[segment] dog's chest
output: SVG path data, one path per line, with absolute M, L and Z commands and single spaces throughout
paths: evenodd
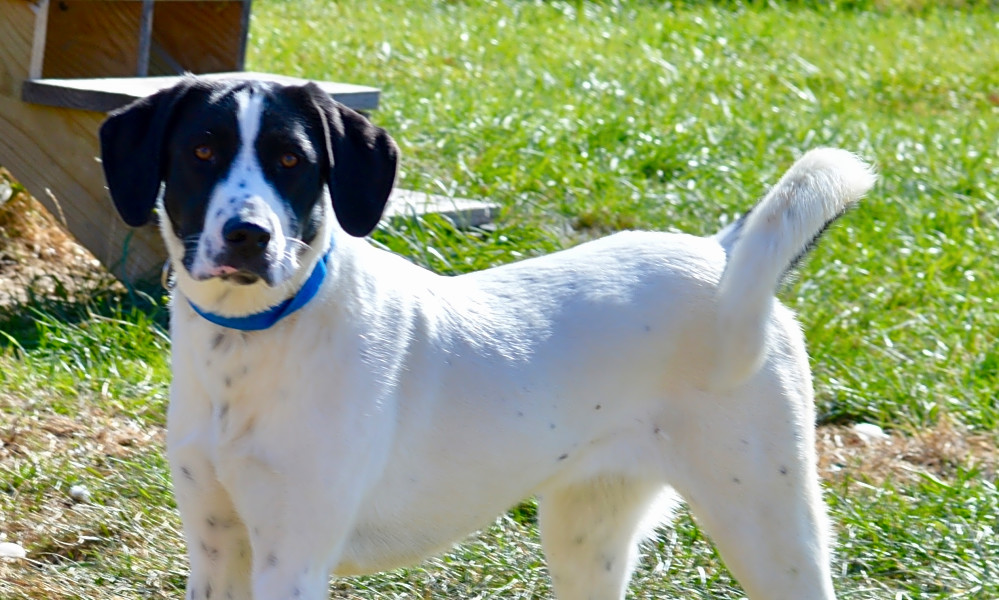
M 178 374 L 190 379 L 204 392 L 204 398 L 210 402 L 216 424 L 225 425 L 230 418 L 242 412 L 257 412 L 298 393 L 295 388 L 301 381 L 296 372 L 299 368 L 292 348 L 288 347 L 279 336 L 271 336 L 212 327 L 195 333 L 186 345 L 176 349 L 186 354 L 180 358 L 188 367 Z

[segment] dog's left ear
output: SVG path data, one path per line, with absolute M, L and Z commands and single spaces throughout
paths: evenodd
M 398 147 L 385 130 L 373 125 L 362 115 L 335 101 L 316 84 L 310 83 L 302 88 L 319 113 L 326 141 L 327 181 L 335 214 L 342 228 L 350 235 L 362 238 L 375 229 L 382 215 L 394 183 L 398 160 Z

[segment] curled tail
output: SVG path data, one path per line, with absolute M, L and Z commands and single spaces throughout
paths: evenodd
M 825 229 L 874 185 L 876 176 L 867 164 L 849 151 L 824 148 L 810 151 L 797 161 L 761 201 L 737 222 L 719 232 L 715 237 L 727 252 L 727 262 L 717 290 L 718 319 L 715 333 L 719 350 L 718 361 L 711 384 L 724 390 L 740 384 L 757 371 L 765 356 L 765 336 L 776 289 L 783 278 L 811 248 Z

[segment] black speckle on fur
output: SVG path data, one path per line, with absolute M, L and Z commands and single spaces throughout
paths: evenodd
M 214 350 L 218 349 L 220 345 L 224 342 L 226 336 L 222 333 L 218 333 L 213 337 L 211 344 L 211 349 Z
M 201 550 L 213 560 L 218 556 L 219 552 L 217 548 L 209 546 L 203 539 L 200 544 Z
M 568 453 L 564 453 L 558 457 L 558 461 L 562 461 L 566 459 L 568 457 Z

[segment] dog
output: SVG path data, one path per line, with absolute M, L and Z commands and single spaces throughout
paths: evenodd
M 325 599 L 330 576 L 369 573 L 412 564 L 447 548 L 526 497 L 537 496 L 541 539 L 555 595 L 562 600 L 623 598 L 642 535 L 684 499 L 751 599 L 833 599 L 828 522 L 815 467 L 813 390 L 803 336 L 792 314 L 773 297 L 782 279 L 828 225 L 870 189 L 876 177 L 863 161 L 843 149 L 808 151 L 745 216 L 711 237 L 651 232 L 622 232 L 557 253 L 458 276 L 436 275 L 362 239 L 377 226 L 394 183 L 399 151 L 389 134 L 312 85 L 290 86 L 247 80 L 205 80 L 193 76 L 111 114 L 100 128 L 101 158 L 111 198 L 125 223 L 138 227 L 157 218 L 175 276 L 171 302 L 172 374 L 166 446 L 190 560 L 187 599 Z

